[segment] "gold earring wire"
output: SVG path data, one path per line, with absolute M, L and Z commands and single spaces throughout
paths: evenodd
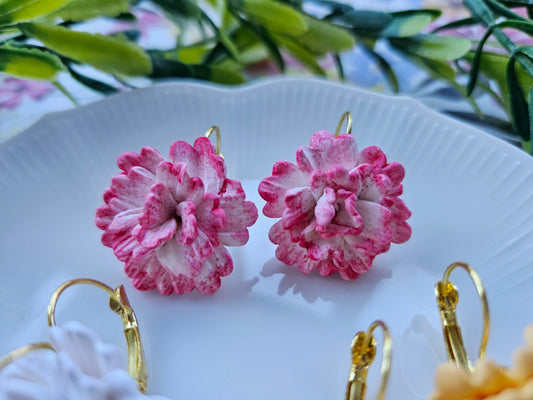
M 33 343 L 19 348 L 11 352 L 2 358 L 0 360 L 0 370 L 1 370 L 14 361 L 33 351 L 45 349 L 54 351 L 53 347 L 49 343 L 43 342 Z
M 369 369 L 376 355 L 376 341 L 373 335 L 373 331 L 378 327 L 382 328 L 384 337 L 382 362 L 381 367 L 381 380 L 377 396 L 377 400 L 384 400 L 386 389 L 390 372 L 392 355 L 392 340 L 388 328 L 384 322 L 377 320 L 372 323 L 366 332 L 358 332 L 354 337 L 351 345 L 352 357 L 352 362 L 349 375 L 345 400 L 364 400 L 366 392 L 366 381 Z
M 91 279 L 75 279 L 63 283 L 52 295 L 48 308 L 48 324 L 55 327 L 55 309 L 58 299 L 65 289 L 73 285 L 80 284 L 85 284 L 92 285 L 104 290 L 110 295 L 109 304 L 111 310 L 120 315 L 123 323 L 128 350 L 128 371 L 133 378 L 137 381 L 140 392 L 145 393 L 147 386 L 147 372 L 143 348 L 136 316 L 130 304 L 123 286 L 121 285 L 114 289 L 98 281 Z
M 471 368 L 471 364 L 465 350 L 460 327 L 457 320 L 456 308 L 459 298 L 459 294 L 457 288 L 449 279 L 450 274 L 456 267 L 460 267 L 466 270 L 473 282 L 482 304 L 483 318 L 483 331 L 479 351 L 479 359 L 484 357 L 489 335 L 490 325 L 489 309 L 485 291 L 480 277 L 474 269 L 466 263 L 460 262 L 456 262 L 447 267 L 444 273 L 443 280 L 438 282 L 435 287 L 435 293 L 437 300 L 448 358 L 456 363 L 470 373 Z
M 220 130 L 218 126 L 213 126 L 205 133 L 205 137 L 210 137 L 213 132 L 213 130 L 216 134 L 216 154 L 223 158 L 225 158 L 224 157 L 220 150 L 221 148 L 221 134 Z
M 339 136 L 340 130 L 345 119 L 347 120 L 346 133 L 352 134 L 352 116 L 351 112 L 347 111 L 342 114 L 342 115 L 337 125 L 334 136 L 337 137 Z

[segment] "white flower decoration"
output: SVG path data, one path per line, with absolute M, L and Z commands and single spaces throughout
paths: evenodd
M 50 342 L 55 352 L 45 350 L 31 353 L 15 361 L 0 372 L 0 400 L 162 400 L 169 400 L 163 397 L 143 395 L 138 389 L 137 383 L 124 368 L 127 364 L 125 356 L 119 347 L 101 342 L 94 332 L 77 322 L 69 322 L 60 327 L 52 327 L 50 333 Z

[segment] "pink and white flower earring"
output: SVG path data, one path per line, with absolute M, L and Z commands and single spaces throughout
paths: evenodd
M 192 146 L 182 140 L 171 144 L 168 161 L 153 147 L 143 147 L 139 154 L 130 152 L 119 155 L 117 163 L 122 172 L 114 177 L 103 197 L 105 203 L 96 211 L 96 225 L 103 230 L 102 243 L 111 248 L 119 260 L 125 263 L 125 272 L 133 281 L 133 286 L 140 290 L 157 290 L 164 295 L 188 293 L 195 289 L 204 294 L 213 294 L 219 289 L 222 277 L 229 275 L 233 269 L 233 263 L 230 255 L 224 246 L 240 246 L 245 244 L 249 237 L 247 228 L 254 224 L 258 216 L 257 209 L 253 203 L 245 200 L 245 194 L 239 181 L 227 178 L 225 161 L 220 153 L 220 129 L 214 125 L 203 137 L 199 137 Z M 217 135 L 217 149 L 213 146 L 208 137 L 214 131 Z
M 402 183 L 405 173 L 403 166 L 397 162 L 388 163 L 385 154 L 376 146 L 371 146 L 359 151 L 355 139 L 351 134 L 351 113 L 343 113 L 335 134 L 325 131 L 319 131 L 312 135 L 309 146 L 301 146 L 296 152 L 296 164 L 286 161 L 275 162 L 272 175 L 262 180 L 259 186 L 259 194 L 267 203 L 262 211 L 267 217 L 280 218 L 269 231 L 269 239 L 277 245 L 276 258 L 288 265 L 296 265 L 305 275 L 316 269 L 321 276 L 328 276 L 338 272 L 343 279 L 352 280 L 369 270 L 375 257 L 379 254 L 389 250 L 391 243 L 404 243 L 410 238 L 411 229 L 406 221 L 412 214 L 399 197 L 403 191 Z M 347 117 L 347 133 L 339 136 L 339 130 Z

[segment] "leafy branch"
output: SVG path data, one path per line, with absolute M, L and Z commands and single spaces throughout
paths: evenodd
M 380 53 L 378 44 L 384 42 L 434 78 L 446 81 L 469 101 L 476 112 L 481 113 L 472 95 L 474 89 L 485 92 L 499 103 L 508 115 L 516 135 L 521 138 L 524 149 L 531 151 L 533 108 L 532 104 L 533 46 L 516 44 L 507 32 L 512 29 L 533 37 L 533 0 L 463 0 L 470 13 L 470 17 L 439 26 L 429 33 L 428 28 L 440 15 L 440 11 L 427 9 L 409 10 L 389 13 L 356 9 L 343 3 L 327 0 L 207 0 L 200 2 L 189 0 L 114 0 L 0 0 L 0 71 L 18 77 L 51 81 L 57 85 L 61 74 L 67 74 L 87 87 L 105 94 L 112 93 L 120 83 L 129 84 L 129 77 L 144 76 L 154 80 L 171 77 L 203 79 L 221 83 L 232 84 L 244 82 L 249 67 L 260 61 L 269 60 L 283 73 L 290 58 L 295 59 L 314 74 L 329 76 L 334 72 L 324 69 L 322 60 L 329 55 L 337 67 L 337 78 L 343 79 L 344 66 L 340 54 L 357 46 L 369 56 L 382 72 L 386 83 L 393 92 L 399 92 L 400 82 L 386 55 Z M 144 48 L 138 44 L 140 34 L 134 28 L 119 34 L 95 34 L 82 32 L 85 22 L 99 16 L 121 22 L 135 23 L 135 12 L 144 7 L 162 13 L 177 31 L 174 45 L 164 50 Z M 446 30 L 483 25 L 487 32 L 477 44 L 466 39 L 442 34 Z M 81 72 L 80 65 L 89 65 L 107 74 L 106 82 Z M 308 6 L 319 7 L 324 16 L 319 18 L 306 12 Z M 498 51 L 484 49 L 490 38 L 495 38 Z M 190 31 L 199 32 L 191 41 Z M 467 78 L 467 86 L 460 84 L 462 78 Z M 487 78 L 480 82 L 480 74 Z

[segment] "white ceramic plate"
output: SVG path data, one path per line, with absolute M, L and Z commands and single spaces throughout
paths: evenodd
M 168 84 L 123 94 L 71 111 L 49 115 L 28 130 L 0 145 L 0 354 L 32 341 L 46 339 L 46 308 L 50 294 L 64 280 L 79 277 L 97 278 L 111 285 L 124 283 L 141 324 L 150 367 L 150 391 L 178 399 L 343 399 L 350 358 L 349 347 L 352 336 L 379 317 L 389 324 L 394 340 L 393 369 L 388 394 L 389 399 L 422 399 L 431 392 L 434 367 L 446 357 L 432 288 L 448 264 L 460 259 L 476 267 L 486 284 L 493 319 L 488 355 L 509 364 L 511 351 L 522 342 L 522 330 L 533 318 L 533 159 L 501 141 L 431 111 L 408 99 L 385 97 L 337 84 L 313 80 L 278 79 L 232 89 L 192 82 Z M 320 129 L 334 130 L 342 111 L 353 112 L 358 146 L 379 145 L 391 160 L 402 162 L 406 170 L 403 199 L 412 211 L 413 236 L 405 245 L 394 245 L 388 253 L 377 257 L 372 270 L 354 282 L 302 274 L 295 268 L 284 267 L 276 259 L 266 233 L 273 222 L 261 215 L 246 246 L 232 250 L 236 269 L 215 296 L 192 295 L 163 297 L 156 293 L 142 293 L 134 290 L 111 250 L 100 244 L 101 231 L 94 226 L 94 213 L 112 176 L 117 173 L 116 157 L 124 151 L 139 151 L 143 145 L 152 145 L 165 154 L 173 140 L 192 141 L 214 123 L 219 126 L 230 177 L 243 180 L 247 195 L 261 209 L 264 203 L 257 194 L 257 181 L 270 174 L 273 163 L 279 159 L 295 160 L 295 150 Z M 58 308 L 58 320 L 79 319 L 93 327 L 107 340 L 121 344 L 121 323 L 106 307 L 105 294 L 89 287 L 71 288 Z M 460 317 L 468 350 L 474 359 L 481 331 L 480 305 L 465 274 L 458 272 L 451 277 L 461 290 Z M 373 399 L 379 367 L 371 370 L 368 399 Z

